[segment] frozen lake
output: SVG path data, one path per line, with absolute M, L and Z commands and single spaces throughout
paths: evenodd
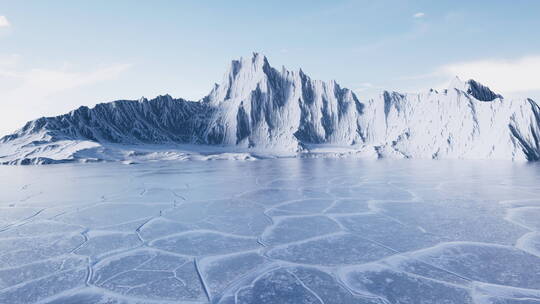
M 347 159 L 276 159 L 253 161 L 167 162 L 131 166 L 116 164 L 60 165 L 34 167 L 0 167 L 0 303 L 371 303 L 478 303 L 509 304 L 540 303 L 540 164 L 487 161 L 367 161 Z

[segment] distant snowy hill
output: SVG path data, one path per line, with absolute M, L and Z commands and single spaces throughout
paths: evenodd
M 377 98 L 361 102 L 352 91 L 341 87 L 334 81 L 326 82 L 313 80 L 301 71 L 275 70 L 262 55 L 254 53 L 252 57 L 233 61 L 222 82 L 200 101 L 188 101 L 163 95 L 151 100 L 143 98 L 137 101 L 123 100 L 100 104 L 93 108 L 81 107 L 67 114 L 54 117 L 46 117 L 31 121 L 15 133 L 0 139 L 0 164 L 40 164 L 65 162 L 116 161 L 135 162 L 162 159 L 248 159 L 273 156 L 348 156 L 368 157 L 495 159 L 522 160 L 540 160 L 540 107 L 532 99 L 508 100 L 473 80 L 464 82 L 456 78 L 447 90 L 440 92 L 432 90 L 418 94 L 403 94 L 385 91 Z

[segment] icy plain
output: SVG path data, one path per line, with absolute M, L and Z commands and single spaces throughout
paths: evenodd
M 540 303 L 540 164 L 490 161 L 314 159 L 268 159 L 253 161 L 159 162 L 128 166 L 120 164 L 63 164 L 54 166 L 20 167 L 0 167 L 0 303 L 371 303 L 444 303 L 509 304 Z

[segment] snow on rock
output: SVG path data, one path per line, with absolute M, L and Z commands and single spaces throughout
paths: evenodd
M 456 76 L 451 83 L 448 90 L 454 89 L 463 91 L 480 101 L 492 101 L 497 98 L 503 99 L 502 95 L 497 94 L 487 87 L 479 83 L 472 79 L 465 82 L 463 82 L 460 78 Z
M 499 97 L 489 102 L 480 101 L 466 91 L 458 89 L 449 89 L 442 94 L 432 90 L 418 94 L 404 94 L 384 92 L 378 99 L 370 100 L 364 115 L 360 117 L 363 135 L 367 142 L 377 147 L 380 155 L 401 155 L 408 158 L 434 158 L 499 159 L 526 160 L 538 160 L 540 149 L 540 118 L 538 105 L 533 100 L 506 100 Z
M 250 58 L 243 58 L 237 61 L 233 61 L 221 84 L 215 87 L 203 101 L 219 108 L 209 127 L 210 138 L 219 138 L 218 142 L 230 145 L 242 145 L 248 147 L 262 147 L 280 150 L 298 150 L 298 143 L 336 143 L 348 145 L 360 140 L 357 130 L 357 121 L 362 105 L 351 90 L 342 88 L 334 81 L 324 82 L 311 79 L 301 71 L 291 72 L 284 69 L 280 71 L 272 68 L 265 57 L 256 53 Z
M 216 84 L 208 95 L 199 101 L 187 101 L 166 95 L 150 100 L 143 98 L 137 101 L 123 100 L 99 104 L 93 108 L 81 107 L 67 114 L 54 117 L 43 117 L 29 122 L 16 133 L 0 138 L 0 164 L 39 164 L 65 162 L 110 161 L 123 161 L 129 163 L 159 159 L 254 159 L 256 154 L 263 155 L 292 156 L 296 155 L 329 156 L 355 155 L 364 157 L 501 159 L 518 160 L 540 160 L 540 107 L 531 99 L 507 100 L 487 87 L 473 80 L 463 81 L 456 77 L 447 90 L 440 92 L 431 90 L 417 94 L 404 94 L 386 91 L 376 98 L 362 102 L 351 90 L 341 87 L 334 81 L 325 82 L 312 79 L 302 71 L 276 70 L 263 55 L 255 53 L 251 57 L 233 60 L 220 85 Z

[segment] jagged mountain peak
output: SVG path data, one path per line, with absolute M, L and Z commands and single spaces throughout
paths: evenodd
M 498 94 L 494 92 L 488 87 L 478 82 L 473 79 L 470 79 L 466 81 L 462 81 L 458 76 L 456 76 L 451 82 L 448 88 L 449 90 L 456 89 L 464 92 L 472 96 L 478 100 L 487 102 L 492 101 L 498 98 L 503 99 L 502 95 Z
M 252 57 L 243 57 L 232 61 L 220 84 L 215 85 L 207 96 L 202 99 L 202 101 L 217 105 L 223 103 L 231 103 L 238 104 L 250 99 L 253 94 L 259 94 L 256 92 L 262 92 L 266 94 L 270 94 L 270 92 L 284 94 L 291 90 L 301 89 L 307 86 L 307 90 L 317 89 L 319 92 L 338 93 L 344 90 L 349 91 L 348 89 L 343 88 L 334 80 L 329 81 L 315 80 L 310 77 L 301 69 L 294 71 L 289 70 L 284 66 L 279 70 L 271 66 L 266 56 L 259 53 L 253 53 Z
M 340 129 L 347 123 L 347 130 L 353 130 L 356 126 L 357 109 L 361 109 L 362 106 L 352 91 L 341 87 L 334 81 L 326 82 L 312 79 L 301 70 L 297 72 L 288 70 L 283 66 L 280 71 L 272 67 L 265 56 L 255 52 L 251 57 L 233 60 L 221 83 L 213 88 L 208 96 L 203 99 L 204 102 L 221 108 L 226 114 L 214 118 L 216 125 L 225 125 L 233 127 L 225 132 L 214 126 L 208 132 L 213 139 L 218 132 L 220 141 L 229 144 L 244 144 L 251 147 L 259 145 L 297 149 L 298 140 L 308 140 L 314 142 L 320 142 L 342 140 L 349 142 L 357 140 L 358 135 L 355 131 L 347 134 Z
M 467 82 L 469 86 L 467 92 L 468 93 L 472 95 L 477 99 L 481 101 L 492 101 L 498 98 L 502 100 L 503 96 L 494 92 L 488 87 L 481 84 L 471 79 Z
M 266 56 L 259 53 L 255 52 L 249 57 L 241 57 L 238 59 L 232 60 L 228 69 L 226 73 L 225 72 L 225 77 L 234 78 L 241 73 L 253 73 L 251 74 L 260 73 L 264 74 L 268 72 L 268 68 L 270 68 L 270 65 Z
M 209 95 L 200 102 L 192 102 L 163 95 L 153 99 L 121 100 L 99 104 L 92 108 L 83 106 L 67 114 L 42 118 L 29 122 L 17 132 L 0 139 L 0 163 L 50 163 L 54 162 L 117 159 L 132 156 L 122 148 L 131 145 L 162 144 L 167 145 L 190 144 L 218 145 L 226 151 L 286 151 L 290 152 L 307 151 L 326 145 L 323 149 L 345 148 L 358 153 L 376 157 L 437 158 L 492 158 L 540 160 L 540 107 L 531 100 L 485 103 L 502 97 L 474 80 L 463 81 L 456 77 L 444 93 L 431 91 L 427 94 L 402 94 L 388 90 L 363 104 L 350 89 L 340 87 L 336 81 L 313 80 L 301 70 L 274 69 L 263 54 L 255 53 L 251 56 L 233 60 L 221 83 L 215 85 Z M 145 157 L 151 158 L 153 154 L 144 152 Z M 467 103 L 460 96 L 467 96 Z
M 447 90 L 458 89 L 456 90 L 465 91 L 467 90 L 467 86 L 466 81 L 460 80 L 462 79 L 458 76 L 455 76 L 450 82 L 447 88 Z
M 264 54 L 256 52 L 253 52 L 251 57 L 250 59 L 252 63 L 257 65 L 262 66 L 266 64 L 268 64 L 268 60 L 266 56 Z
M 204 97 L 203 101 L 217 104 L 227 100 L 242 98 L 251 91 L 256 89 L 258 83 L 263 82 L 273 74 L 278 74 L 277 70 L 271 67 L 266 57 L 259 53 L 254 52 L 251 57 L 242 57 L 239 59 L 232 60 L 227 70 L 222 79 L 221 83 L 214 85 L 208 96 Z
M 145 102 L 149 101 L 148 100 L 146 97 L 142 96 L 137 100 L 141 103 Z

